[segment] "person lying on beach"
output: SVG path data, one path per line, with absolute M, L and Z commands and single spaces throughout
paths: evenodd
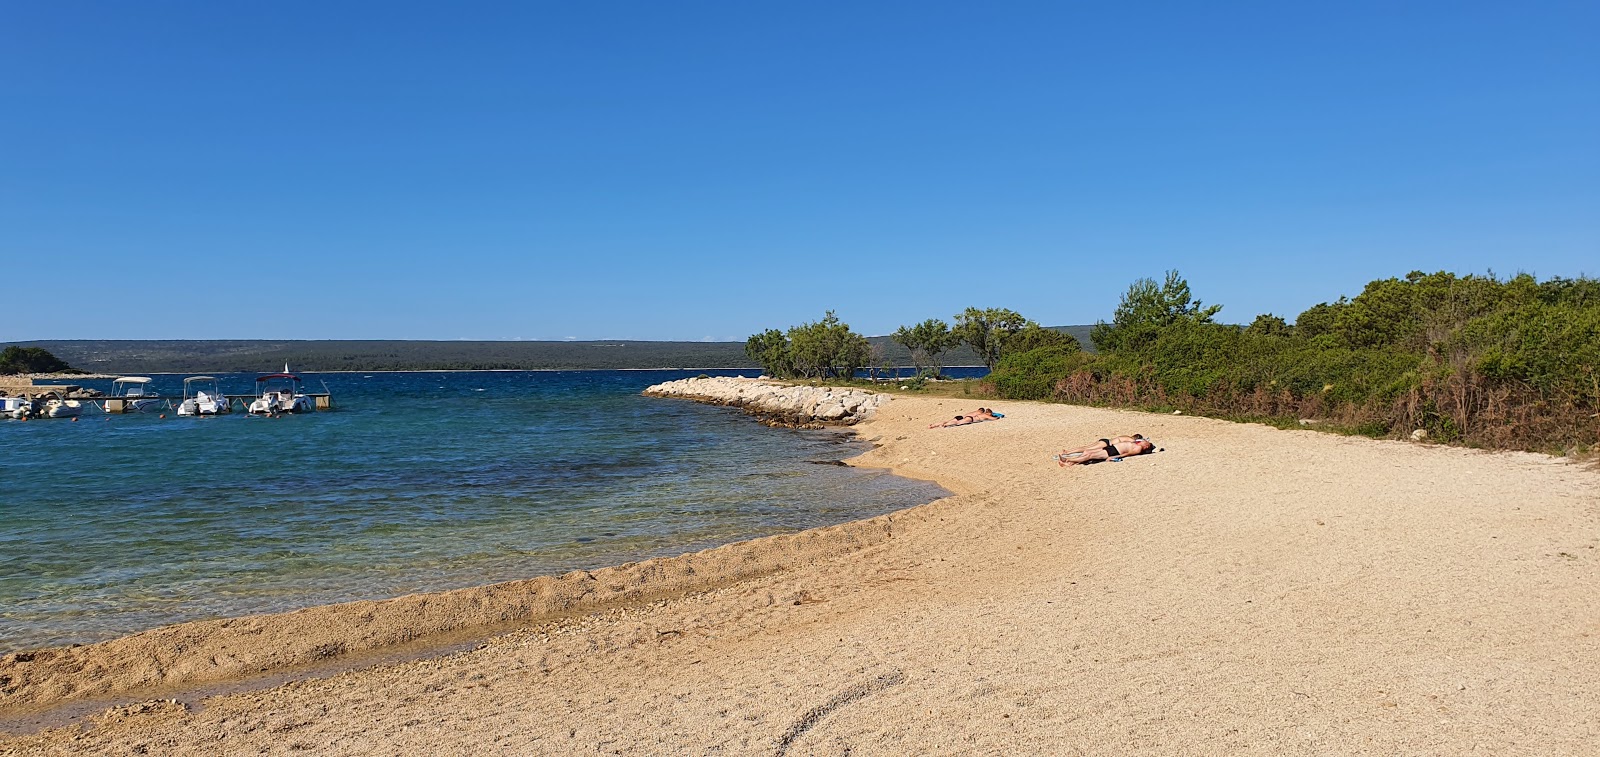
M 1131 436 L 1119 436 L 1111 438 L 1101 438 L 1088 445 L 1073 449 L 1063 449 L 1057 458 L 1075 456 L 1091 451 L 1108 449 L 1113 444 L 1136 442 L 1145 440 L 1144 435 L 1136 433 Z
M 968 425 L 973 423 L 1000 419 L 1003 415 L 996 414 L 990 409 L 981 407 L 976 411 L 969 414 L 957 415 L 954 419 L 940 423 L 932 424 L 929 428 L 939 428 Z
M 1138 441 L 1114 442 L 1109 446 L 1101 449 L 1093 449 L 1080 454 L 1075 457 L 1057 456 L 1059 466 L 1086 464 L 1117 460 L 1126 457 L 1152 453 L 1156 451 L 1155 445 L 1147 439 Z

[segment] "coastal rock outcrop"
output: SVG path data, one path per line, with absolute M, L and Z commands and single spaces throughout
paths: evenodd
M 888 395 L 847 388 L 788 385 L 738 377 L 701 377 L 668 382 L 649 387 L 643 393 L 648 396 L 683 398 L 705 403 L 738 407 L 755 416 L 768 425 L 809 428 L 831 425 L 852 425 L 868 417 L 892 398 Z

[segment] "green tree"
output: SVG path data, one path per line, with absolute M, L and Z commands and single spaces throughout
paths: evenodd
M 983 360 L 986 367 L 993 370 L 1005 351 L 1005 342 L 1011 336 L 1021 331 L 1032 323 L 1016 312 L 1000 308 L 982 309 L 970 307 L 955 317 L 956 324 L 952 332 L 959 341 L 969 346 Z
M 1059 380 L 1066 378 L 1083 358 L 1074 341 L 1072 349 L 1061 346 L 1048 346 L 1030 350 L 1010 352 L 1002 358 L 987 379 L 995 385 L 1000 396 L 1013 399 L 1050 399 Z
M 1245 330 L 1251 333 L 1262 336 L 1286 336 L 1290 334 L 1291 328 L 1283 318 L 1269 313 L 1259 315 Z
M 870 360 L 870 345 L 865 337 L 851 331 L 848 325 L 841 322 L 833 311 L 828 311 L 821 321 L 793 327 L 787 333 L 795 371 L 801 376 L 818 378 L 837 377 L 850 377 Z
M 753 335 L 747 339 L 745 346 L 746 355 L 761 365 L 766 374 L 781 378 L 791 377 L 796 373 L 794 360 L 789 340 L 781 330 L 769 329 L 761 333 Z
M 1005 356 L 1048 348 L 1059 350 L 1068 353 L 1075 353 L 1081 351 L 1081 346 L 1077 339 L 1071 335 L 1054 329 L 1042 327 L 1030 321 L 1023 329 L 1005 338 L 1002 351 Z
M 1201 301 L 1193 298 L 1188 282 L 1175 269 L 1166 273 L 1165 281 L 1159 285 L 1151 278 L 1140 278 L 1134 282 L 1123 296 L 1110 324 L 1099 321 L 1091 333 L 1091 338 L 1099 351 L 1137 350 L 1149 344 L 1161 330 L 1180 322 L 1200 324 L 1211 322 L 1223 306 L 1215 305 L 1206 308 Z
M 939 319 L 930 319 L 911 327 L 902 326 L 891 335 L 891 339 L 910 351 L 914 363 L 920 371 L 930 370 L 935 376 L 941 372 L 942 366 L 938 359 L 939 355 L 951 348 L 959 345 L 960 341 L 952 333 L 949 325 Z
M 1294 326 L 1295 331 L 1302 336 L 1308 338 L 1314 338 L 1326 334 L 1334 333 L 1340 310 L 1348 305 L 1348 300 L 1342 297 L 1335 303 L 1320 303 L 1309 308 L 1297 317 Z
M 47 373 L 70 372 L 75 369 L 43 348 L 11 346 L 0 352 L 0 375 L 26 373 Z

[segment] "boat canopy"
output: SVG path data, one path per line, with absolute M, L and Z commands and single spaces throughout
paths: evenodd
M 297 382 L 302 381 L 300 377 L 294 374 L 286 373 L 278 373 L 274 374 L 269 374 L 260 376 L 255 379 L 257 383 L 275 379 L 289 379 Z
M 211 376 L 192 376 L 184 379 L 184 383 L 187 384 L 191 382 L 202 381 L 210 381 L 215 382 L 217 379 Z
M 149 383 L 153 380 L 148 377 L 139 377 L 132 376 L 128 377 L 121 377 L 114 379 L 113 383 L 128 383 L 145 384 Z

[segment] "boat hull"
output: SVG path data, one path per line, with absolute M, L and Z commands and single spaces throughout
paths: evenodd
M 248 412 L 253 415 L 294 414 L 314 412 L 315 407 L 311 398 L 304 395 L 296 395 L 292 397 L 284 397 L 273 395 L 269 395 L 257 399 L 249 405 Z
M 52 418 L 58 418 L 75 417 L 81 415 L 82 411 L 82 404 L 73 400 L 69 400 L 64 402 L 53 401 L 47 405 L 44 411 L 44 416 Z

